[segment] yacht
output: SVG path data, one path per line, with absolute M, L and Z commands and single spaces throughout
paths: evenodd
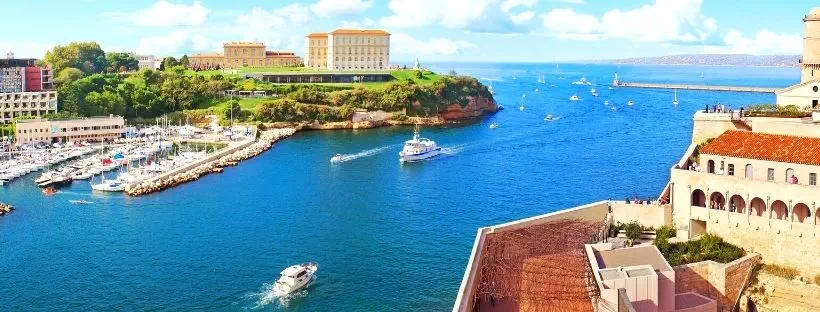
M 343 156 L 340 154 L 335 154 L 330 160 L 331 163 L 337 163 L 342 161 L 343 160 Z
M 582 77 L 577 81 L 572 82 L 573 85 L 591 85 L 591 83 L 585 78 L 587 77 Z
M 632 106 L 634 104 L 632 100 L 629 100 L 627 104 L 628 106 Z
M 672 103 L 674 104 L 672 105 L 678 105 L 679 103 L 677 97 L 677 89 L 674 89 L 674 98 Z
M 571 101 L 579 101 L 579 97 L 578 96 L 574 94 L 575 95 L 573 95 L 568 99 Z
M 308 262 L 288 267 L 281 272 L 279 278 L 273 287 L 273 292 L 280 296 L 285 296 L 297 291 L 305 287 L 314 279 L 316 271 L 318 270 L 318 265 L 314 262 Z
M 554 119 L 554 117 L 550 114 L 549 114 L 543 119 L 546 121 L 553 121 Z
M 117 180 L 104 180 L 98 184 L 91 184 L 92 189 L 97 191 L 116 192 L 120 192 L 124 191 L 125 187 L 125 183 L 121 181 Z
M 399 160 L 402 162 L 414 161 L 426 159 L 437 156 L 441 153 L 441 148 L 437 146 L 435 142 L 426 138 L 420 138 L 418 128 L 415 128 L 413 139 L 406 141 L 402 151 L 399 154 Z
M 498 124 L 494 122 L 490 124 L 489 127 L 490 129 L 494 129 L 498 128 Z

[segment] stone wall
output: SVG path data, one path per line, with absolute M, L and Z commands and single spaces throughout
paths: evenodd
M 677 266 L 673 268 L 675 271 L 676 293 L 695 292 L 718 301 L 718 311 L 732 311 L 745 285 L 749 283 L 750 274 L 754 267 L 759 263 L 761 258 L 759 254 L 751 254 L 729 263 L 723 264 L 712 261 L 706 261 Z
M 656 228 L 666 225 L 672 225 L 672 212 L 671 205 L 643 204 L 627 204 L 621 201 L 611 201 L 612 219 L 612 223 L 627 223 L 635 221 L 645 226 L 650 226 Z

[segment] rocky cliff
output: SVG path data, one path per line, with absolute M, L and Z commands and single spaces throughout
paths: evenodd
M 449 105 L 438 113 L 444 120 L 449 121 L 475 118 L 488 113 L 493 113 L 498 111 L 498 106 L 494 99 L 490 97 L 470 97 L 467 105 L 463 107 L 457 103 Z

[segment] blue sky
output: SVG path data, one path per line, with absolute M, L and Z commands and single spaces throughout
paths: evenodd
M 40 57 L 51 46 L 72 41 L 96 41 L 107 51 L 133 51 L 161 56 L 218 50 L 223 41 L 260 41 L 266 43 L 269 49 L 284 49 L 303 54 L 304 34 L 338 28 L 381 28 L 391 33 L 392 60 L 459 61 L 538 62 L 605 59 L 690 53 L 800 54 L 802 46 L 802 18 L 817 1 L 652 0 L 610 1 L 588 0 L 307 0 L 295 1 L 273 0 L 216 0 L 119 1 L 97 0 L 0 1 L 0 12 L 16 12 L 20 14 L 4 14 L 0 24 L 5 31 L 0 36 L 0 52 L 14 51 L 18 57 Z

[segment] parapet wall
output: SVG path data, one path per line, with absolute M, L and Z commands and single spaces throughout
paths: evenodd
M 694 117 L 692 143 L 698 144 L 704 142 L 710 138 L 716 137 L 729 130 L 742 130 L 732 120 L 730 113 L 704 113 L 703 111 L 695 113 Z
M 671 205 L 643 204 L 627 204 L 622 201 L 611 201 L 612 218 L 612 222 L 617 223 L 627 223 L 635 221 L 645 226 L 657 228 L 666 225 L 670 226 L 673 224 L 672 215 L 672 209 Z
M 744 288 L 748 284 L 751 277 L 751 272 L 761 259 L 759 254 L 753 253 L 729 263 L 723 264 L 712 261 L 706 261 L 677 266 L 673 268 L 675 272 L 675 293 L 695 292 L 716 300 L 718 304 L 718 311 L 732 311 Z
M 609 202 L 605 201 L 601 201 L 593 203 L 546 214 L 479 229 L 474 244 L 457 297 L 452 312 L 470 311 L 474 311 L 474 299 L 477 283 L 480 279 L 480 271 L 482 255 L 484 248 L 487 235 L 495 232 L 510 231 L 558 220 L 568 220 L 572 219 L 596 222 L 601 222 L 605 220 L 609 211 Z

